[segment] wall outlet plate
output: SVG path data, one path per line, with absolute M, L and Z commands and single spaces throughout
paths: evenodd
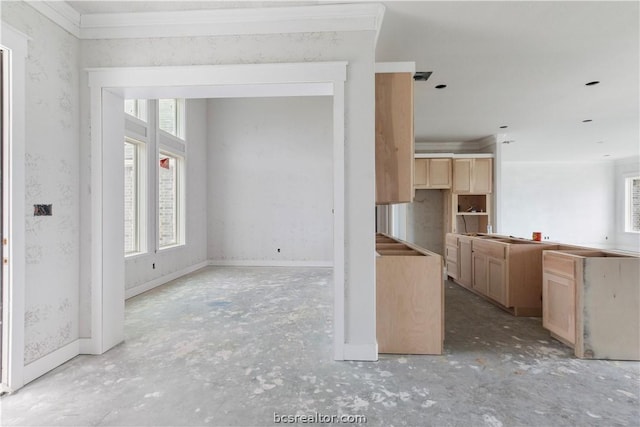
M 52 205 L 50 204 L 35 204 L 34 207 L 34 216 L 52 216 Z

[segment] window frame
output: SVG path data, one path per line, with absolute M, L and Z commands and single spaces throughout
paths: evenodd
M 127 252 L 125 246 L 125 259 L 148 253 L 147 232 L 148 234 L 147 207 L 147 203 L 148 189 L 146 175 L 147 177 L 147 151 L 146 143 L 139 139 L 126 135 L 124 144 L 130 144 L 134 146 L 136 155 L 134 160 L 136 169 L 135 178 L 136 189 L 135 194 L 135 204 L 136 208 L 135 219 L 136 225 L 134 234 L 136 241 L 136 250 Z
M 185 143 L 186 139 L 186 104 L 184 98 L 162 98 L 156 100 L 157 108 L 157 131 L 164 134 L 177 139 L 182 143 Z M 160 115 L 160 106 L 161 102 L 166 100 L 172 100 L 176 103 L 174 119 L 175 121 L 175 126 L 176 134 L 173 133 L 161 128 Z
M 185 226 L 185 207 L 186 201 L 184 183 L 185 185 L 185 173 L 186 169 L 185 165 L 186 161 L 183 153 L 179 153 L 172 149 L 164 145 L 160 144 L 156 160 L 157 171 L 156 178 L 156 219 L 157 223 L 156 228 L 156 244 L 159 252 L 174 248 L 181 247 L 186 245 Z M 162 245 L 161 240 L 160 200 L 160 168 L 160 160 L 163 155 L 175 159 L 174 182 L 175 204 L 174 218 L 175 238 L 170 244 Z
M 632 234 L 640 234 L 640 229 L 636 230 L 633 229 L 633 181 L 637 180 L 640 181 L 640 173 L 636 173 L 630 174 L 624 177 L 624 222 L 624 232 Z
M 149 104 L 148 100 L 144 99 L 125 99 L 125 109 L 124 111 L 127 116 L 135 118 L 147 124 L 148 124 L 149 120 Z M 126 111 L 126 105 L 127 101 L 134 101 L 135 105 L 135 114 L 131 114 Z M 142 105 L 145 107 L 141 108 L 141 106 Z

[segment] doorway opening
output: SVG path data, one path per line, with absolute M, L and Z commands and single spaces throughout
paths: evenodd
M 212 93 L 226 93 L 230 90 L 240 90 L 250 94 L 259 93 L 263 96 L 274 91 L 279 94 L 305 91 L 307 96 L 330 95 L 333 101 L 332 162 L 333 186 L 332 213 L 333 218 L 334 316 L 334 360 L 344 360 L 344 145 L 344 82 L 346 78 L 346 62 L 332 63 L 265 64 L 181 67 L 180 74 L 172 67 L 127 68 L 90 70 L 92 149 L 92 225 L 91 336 L 83 347 L 83 353 L 101 354 L 124 339 L 124 309 L 125 289 L 123 204 L 124 196 L 122 143 L 125 137 L 122 121 L 124 98 L 142 99 L 185 98 L 213 98 Z M 117 182 L 113 180 L 114 171 L 118 172 Z M 104 286 L 109 283 L 119 286 Z

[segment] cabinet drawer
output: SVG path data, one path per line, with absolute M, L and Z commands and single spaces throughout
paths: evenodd
M 457 235 L 448 233 L 446 236 L 445 241 L 446 245 L 456 246 L 457 248 L 458 241 L 458 237 Z
M 543 269 L 545 272 L 549 272 L 566 277 L 571 279 L 575 279 L 575 260 L 561 255 L 555 254 L 550 254 L 545 252 L 543 255 Z
M 499 243 L 480 240 L 475 238 L 472 242 L 472 251 L 482 253 L 494 258 L 501 259 L 505 259 L 506 255 L 506 246 Z

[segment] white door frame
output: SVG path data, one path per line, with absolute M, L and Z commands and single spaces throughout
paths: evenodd
M 81 353 L 101 354 L 124 339 L 124 278 L 113 287 L 114 270 L 117 278 L 124 265 L 122 250 L 118 251 L 109 235 L 122 228 L 122 218 L 111 214 L 114 205 L 121 205 L 123 198 L 103 184 L 110 183 L 109 177 L 115 168 L 110 166 L 117 157 L 121 144 L 105 142 L 105 137 L 110 138 L 108 126 L 103 127 L 103 110 L 112 96 L 109 92 L 121 95 L 126 88 L 206 87 L 225 85 L 273 85 L 329 83 L 332 87 L 333 103 L 333 157 L 334 249 L 333 260 L 334 282 L 334 360 L 344 360 L 345 330 L 345 290 L 344 286 L 345 266 L 345 165 L 344 144 L 345 128 L 344 117 L 345 107 L 344 86 L 347 62 L 311 62 L 305 63 L 243 64 L 195 66 L 88 68 L 91 105 L 91 273 L 91 338 L 81 340 Z
M 3 109 L 5 116 L 5 124 L 2 137 L 6 142 L 2 147 L 4 151 L 2 170 L 3 176 L 3 204 L 6 214 L 2 221 L 3 236 L 8 240 L 3 249 L 6 264 L 2 260 L 3 310 L 2 352 L 3 366 L 0 391 L 15 391 L 24 385 L 24 342 L 25 334 L 24 323 L 25 301 L 25 114 L 25 86 L 27 46 L 28 37 L 2 21 L 1 42 L 7 67 L 4 71 L 5 87 L 9 91 L 7 103 Z

